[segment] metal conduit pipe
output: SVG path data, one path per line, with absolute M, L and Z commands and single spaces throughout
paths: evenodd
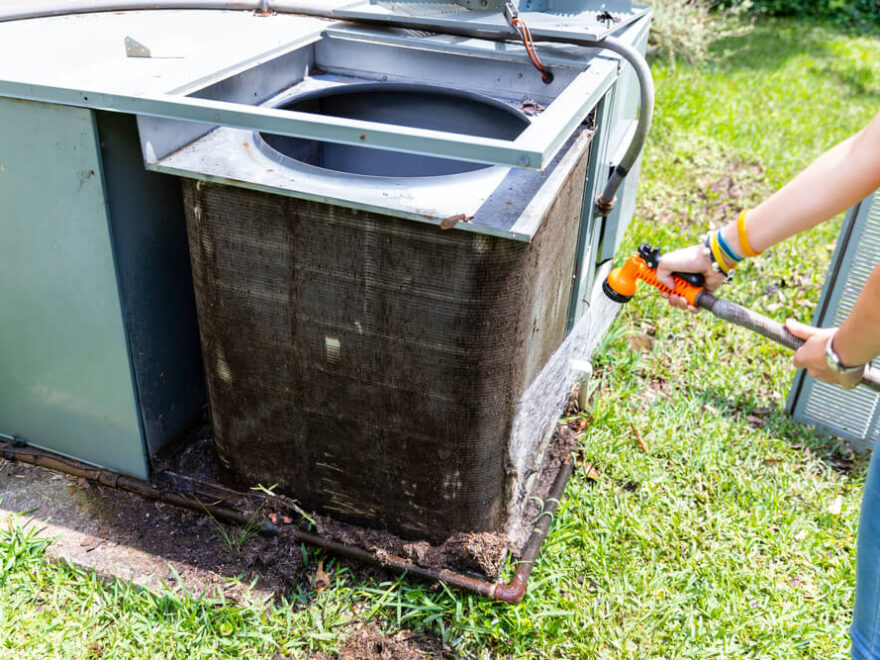
M 334 18 L 332 10 L 315 7 L 316 3 L 300 2 L 293 0 L 276 0 L 271 3 L 263 0 L 133 0 L 50 0 L 46 2 L 37 2 L 8 7 L 0 8 L 0 22 L 88 13 L 145 10 L 216 10 L 239 11 L 246 10 L 268 14 L 272 12 L 290 14 L 299 14 L 327 18 Z
M 374 554 L 362 548 L 328 539 L 292 526 L 280 527 L 266 520 L 257 522 L 259 532 L 266 535 L 287 534 L 296 541 L 323 548 L 335 554 L 402 572 L 429 581 L 441 581 L 451 586 L 492 599 L 508 603 L 518 603 L 526 593 L 528 580 L 539 551 L 556 511 L 573 468 L 573 462 L 570 455 L 561 467 L 546 499 L 544 510 L 533 528 L 514 576 L 509 583 L 493 583 L 446 569 L 431 569 L 418 566 L 404 558 L 385 554 L 381 560 Z M 153 483 L 90 465 L 37 448 L 0 441 L 0 458 L 30 464 L 85 479 L 104 486 L 121 489 L 138 495 L 202 513 L 206 512 L 218 519 L 244 526 L 255 524 L 250 516 L 226 506 L 205 503 L 198 498 L 158 487 Z
M 600 42 L 602 47 L 617 53 L 633 66 L 640 88 L 640 105 L 638 121 L 632 140 L 624 156 L 614 169 L 602 192 L 596 202 L 596 206 L 602 216 L 606 216 L 611 209 L 618 188 L 635 163 L 642 151 L 652 124 L 655 92 L 650 68 L 646 61 L 638 51 L 629 45 L 609 36 Z
M 265 16 L 271 13 L 297 14 L 326 18 L 338 18 L 331 9 L 322 9 L 311 3 L 292 0 L 247 0 L 240 2 L 229 0 L 153 0 L 149 3 L 142 0 L 76 0 L 69 2 L 54 0 L 49 2 L 37 2 L 32 5 L 0 9 L 0 22 L 73 14 L 109 11 L 194 9 L 239 11 L 251 10 Z M 569 44 L 611 50 L 633 66 L 640 88 L 640 104 L 638 122 L 631 142 L 620 163 L 616 165 L 602 192 L 595 203 L 600 214 L 605 217 L 612 208 L 617 190 L 642 151 L 652 122 L 655 92 L 649 65 L 638 50 L 610 35 L 598 40 L 583 38 L 573 34 L 565 37 L 537 36 L 536 41 Z M 431 29 L 446 34 L 498 41 L 519 41 L 519 36 L 513 29 L 506 26 L 495 28 L 476 28 L 464 26 L 444 26 L 442 30 Z M 424 30 L 424 24 L 395 15 L 392 24 L 397 27 Z M 390 23 L 388 18 L 360 18 L 344 20 L 387 27 Z

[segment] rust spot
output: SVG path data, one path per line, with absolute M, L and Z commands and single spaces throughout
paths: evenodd
M 445 218 L 441 220 L 440 225 L 441 229 L 449 229 L 453 227 L 460 222 L 469 222 L 472 218 L 472 216 L 467 216 L 466 214 L 460 213 Z
M 250 148 L 248 147 L 250 146 L 248 142 L 243 142 L 243 146 L 246 148 Z
M 361 134 L 359 137 L 359 138 L 361 141 L 365 141 L 366 140 L 366 136 L 365 134 Z

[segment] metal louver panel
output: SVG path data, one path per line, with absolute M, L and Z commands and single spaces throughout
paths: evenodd
M 839 326 L 849 314 L 875 266 L 880 262 L 880 190 L 851 209 L 846 218 L 819 305 L 813 319 L 813 324 L 820 327 Z M 798 372 L 789 397 L 788 406 L 794 420 L 812 424 L 853 441 L 863 447 L 871 446 L 880 437 L 880 394 L 861 386 L 849 391 L 826 384 L 811 377 L 804 372 Z M 880 367 L 880 358 L 872 363 L 875 368 Z

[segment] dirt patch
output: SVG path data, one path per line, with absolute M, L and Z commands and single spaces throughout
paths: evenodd
M 507 543 L 501 535 L 484 532 L 457 533 L 438 546 L 424 541 L 407 541 L 385 531 L 358 527 L 335 521 L 325 516 L 315 516 L 318 534 L 322 537 L 363 548 L 375 554 L 380 562 L 387 562 L 390 556 L 400 557 L 424 568 L 434 569 L 451 568 L 493 579 L 497 576 L 507 551 Z
M 404 629 L 392 637 L 386 635 L 374 624 L 370 624 L 349 636 L 337 657 L 341 660 L 423 660 L 429 658 L 439 659 L 452 657 L 438 638 L 430 637 Z M 330 660 L 332 656 L 321 654 L 312 656 L 310 660 Z
M 429 569 L 449 569 L 490 580 L 496 579 L 508 553 L 515 550 L 502 534 L 483 532 L 458 532 L 437 546 L 426 541 L 407 541 L 386 531 L 362 528 L 337 522 L 327 517 L 303 515 L 296 502 L 283 496 L 269 496 L 257 491 L 236 491 L 223 486 L 223 470 L 213 445 L 209 424 L 194 428 L 185 439 L 153 462 L 153 482 L 162 489 L 243 513 L 252 523 L 243 527 L 218 521 L 206 511 L 191 511 L 25 464 L 0 461 L 0 493 L 9 511 L 38 510 L 35 516 L 73 533 L 57 554 L 81 565 L 153 588 L 180 582 L 193 594 L 222 595 L 228 599 L 241 601 L 288 593 L 295 587 L 308 585 L 309 577 L 303 567 L 302 544 L 293 536 L 293 529 L 315 531 L 323 537 L 372 551 L 380 565 L 392 555 Z M 533 491 L 538 498 L 545 498 L 562 464 L 576 447 L 579 430 L 575 422 L 557 427 Z M 280 533 L 271 537 L 257 533 L 258 524 L 268 521 L 278 526 Z M 533 503 L 523 514 L 528 521 L 540 514 L 540 506 Z M 356 564 L 358 574 L 369 575 L 383 568 Z M 44 492 L 18 486 L 22 484 L 45 484 Z M 571 399 L 571 412 L 577 410 L 576 397 Z M 256 581 L 255 590 L 247 585 Z
M 697 182 L 700 195 L 706 206 L 707 213 L 703 216 L 709 223 L 712 228 L 719 228 L 735 217 L 741 209 L 747 207 L 754 198 L 756 191 L 766 189 L 765 174 L 763 167 L 756 163 L 746 163 L 733 160 L 728 161 L 724 172 L 720 174 L 708 173 L 698 177 Z
M 650 222 L 668 224 L 717 228 L 735 218 L 740 210 L 751 206 L 765 196 L 769 189 L 764 168 L 757 162 L 747 162 L 728 157 L 713 144 L 701 145 L 693 157 L 677 157 L 677 163 L 684 171 L 681 177 L 666 183 L 659 183 L 638 200 L 636 215 Z
M 532 499 L 524 514 L 527 519 L 532 519 L 540 513 L 542 505 L 533 498 L 545 499 L 549 493 L 564 462 L 570 459 L 571 453 L 578 450 L 578 442 L 589 422 L 582 418 L 577 418 L 568 422 L 562 422 L 557 425 L 546 454 L 545 460 L 532 492 Z
M 63 558 L 107 576 L 130 580 L 139 585 L 159 589 L 164 584 L 181 586 L 194 595 L 223 596 L 229 600 L 242 602 L 288 592 L 297 584 L 305 582 L 299 544 L 285 544 L 282 539 L 255 535 L 244 537 L 241 527 L 222 523 L 202 513 L 182 509 L 121 490 L 102 486 L 35 466 L 0 459 L 0 496 L 4 511 L 31 511 L 22 521 L 30 519 L 54 541 L 47 552 L 51 558 Z
M 490 533 L 457 533 L 440 545 L 433 545 L 425 541 L 408 541 L 382 530 L 370 529 L 342 523 L 325 516 L 313 515 L 318 534 L 322 537 L 362 548 L 375 554 L 380 563 L 391 555 L 403 558 L 421 567 L 434 569 L 449 568 L 475 574 L 492 580 L 497 576 L 506 554 L 507 544 L 502 536 Z M 296 502 L 284 496 L 261 498 L 258 493 L 250 494 L 245 498 L 236 497 L 232 490 L 225 497 L 221 489 L 216 493 L 204 492 L 204 483 L 217 484 L 223 479 L 222 469 L 210 437 L 210 426 L 195 430 L 188 440 L 165 454 L 156 462 L 157 472 L 155 480 L 164 486 L 189 495 L 223 497 L 225 504 L 237 509 L 252 512 L 261 519 L 269 518 L 274 524 L 285 523 L 308 527 Z M 244 560 L 274 574 L 268 555 L 265 540 L 261 538 L 259 543 L 250 542 L 241 549 Z M 282 531 L 282 535 L 271 540 L 273 549 L 282 557 L 287 557 L 286 563 L 296 562 L 299 552 L 299 543 Z M 277 577 L 288 571 L 288 565 Z
M 221 483 L 222 477 L 220 462 L 214 447 L 210 423 L 204 421 L 197 426 L 190 430 L 182 440 L 163 450 L 152 462 L 153 472 L 157 475 L 168 473 L 184 475 L 191 479 L 213 483 Z

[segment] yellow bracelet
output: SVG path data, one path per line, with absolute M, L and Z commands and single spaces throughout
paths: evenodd
M 745 222 L 748 211 L 747 209 L 743 209 L 740 213 L 737 220 L 737 230 L 740 247 L 746 257 L 754 257 L 762 253 L 753 250 L 748 241 Z
M 723 252 L 717 237 L 717 231 L 710 234 L 709 244 L 715 262 L 721 270 L 723 274 L 727 275 L 730 272 L 735 269 L 738 264 L 730 266 L 723 255 Z

